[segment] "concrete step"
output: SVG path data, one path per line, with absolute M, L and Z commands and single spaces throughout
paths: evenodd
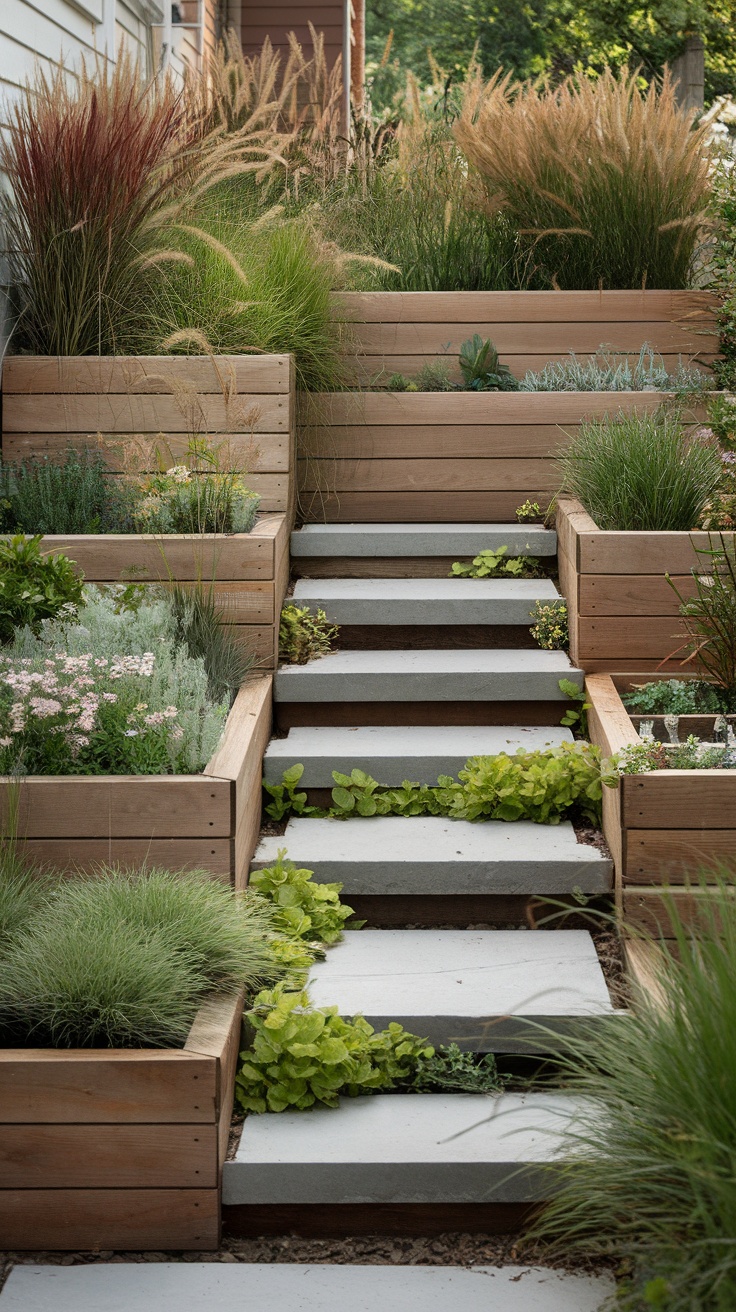
M 352 895 L 465 895 L 469 894 L 502 895 L 568 894 L 578 889 L 586 893 L 603 893 L 611 888 L 612 864 L 594 847 L 578 843 L 570 822 L 550 827 L 525 821 L 472 823 L 436 817 L 375 817 L 350 819 L 289 819 L 284 835 L 262 837 L 252 863 L 254 869 L 269 866 L 276 860 L 279 849 L 286 848 L 289 856 L 301 866 L 313 870 L 318 881 L 342 881 L 346 900 Z
M 557 548 L 556 532 L 534 525 L 491 523 L 370 523 L 362 524 L 309 524 L 291 534 L 291 556 L 296 557 L 395 557 L 399 556 L 472 558 L 481 551 L 507 546 L 509 555 L 555 556 Z
M 499 1096 L 456 1094 L 387 1094 L 341 1099 L 339 1107 L 247 1116 L 235 1160 L 226 1162 L 223 1169 L 223 1205 L 395 1204 L 530 1203 L 550 1198 L 554 1183 L 553 1159 L 564 1149 L 566 1132 L 581 1104 L 571 1096 L 557 1093 L 509 1094 Z
M 429 625 L 436 626 L 465 625 L 529 625 L 537 601 L 548 604 L 560 599 L 555 585 L 548 579 L 384 579 L 336 579 L 300 580 L 295 585 L 293 602 L 324 611 L 330 623 L 346 626 L 357 625 Z
M 305 1265 L 286 1261 L 275 1263 L 165 1262 L 128 1263 L 117 1261 L 113 1265 L 98 1263 L 73 1266 L 23 1265 L 14 1267 L 0 1296 L 0 1312 L 210 1312 L 219 1307 L 235 1312 L 324 1312 L 329 1306 L 353 1312 L 445 1312 L 453 1305 L 465 1312 L 597 1312 L 615 1288 L 609 1278 L 567 1274 L 550 1268 L 477 1266 L 473 1268 L 405 1265 Z
M 572 1032 L 581 1018 L 613 1016 L 610 997 L 592 938 L 587 931 L 466 930 L 363 930 L 347 933 L 310 972 L 310 994 L 316 1007 L 337 1005 L 342 1016 L 350 1017 L 360 1012 L 378 1030 L 397 1020 L 408 1030 L 440 1045 L 455 1042 L 467 1051 L 547 1053 L 556 1046 L 554 1036 Z M 544 1027 L 548 1034 L 532 1029 L 530 1022 Z
M 519 649 L 494 650 L 480 649 L 456 650 L 432 649 L 428 650 L 340 651 L 302 665 L 281 666 L 275 676 L 275 699 L 279 702 L 364 702 L 557 701 L 562 703 L 567 700 L 558 687 L 560 679 L 568 679 L 582 689 L 584 673 L 574 668 L 563 652 Z
M 292 728 L 285 738 L 270 740 L 264 759 L 264 776 L 270 782 L 279 782 L 285 769 L 296 763 L 304 764 L 301 786 L 312 788 L 334 787 L 333 770 L 347 774 L 356 766 L 384 784 L 397 785 L 407 778 L 418 783 L 434 784 L 441 773 L 455 776 L 471 756 L 512 754 L 521 748 L 532 751 L 572 740 L 571 730 L 553 727 L 457 726 L 384 726 L 351 728 L 329 727 Z

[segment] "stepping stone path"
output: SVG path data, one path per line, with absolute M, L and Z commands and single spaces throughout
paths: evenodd
M 448 1267 L 269 1264 L 161 1263 L 68 1266 L 24 1266 L 14 1268 L 0 1297 L 0 1312 L 212 1312 L 213 1308 L 239 1312 L 322 1312 L 331 1307 L 353 1312 L 443 1312 L 453 1305 L 464 1312 L 597 1312 L 614 1289 L 610 1280 L 540 1268 Z
M 448 579 L 448 562 L 506 544 L 510 554 L 555 555 L 555 534 L 535 526 L 459 524 L 310 525 L 291 536 L 298 574 L 295 601 L 324 609 L 331 621 L 380 634 L 385 626 L 433 626 L 437 648 L 378 650 L 366 642 L 300 666 L 281 667 L 275 679 L 276 720 L 289 733 L 272 741 L 265 756 L 265 777 L 276 783 L 287 766 L 304 764 L 301 788 L 330 789 L 332 770 L 362 769 L 382 783 L 435 782 L 439 773 L 457 774 L 469 757 L 572 741 L 559 722 L 567 703 L 559 679 L 584 684 L 565 653 L 525 647 L 533 602 L 559 596 L 551 580 Z M 577 1103 L 562 1093 L 505 1094 L 497 1098 L 466 1094 L 386 1095 L 342 1100 L 340 1108 L 247 1117 L 236 1159 L 224 1164 L 223 1205 L 379 1205 L 528 1204 L 547 1198 Z M 604 1022 L 614 1013 L 593 942 L 585 931 L 476 928 L 379 929 L 369 927 L 346 935 L 313 970 L 311 988 L 315 1005 L 336 1005 L 345 1017 L 362 1012 L 376 1028 L 396 1019 L 418 1035 L 476 1051 L 544 1053 L 586 1016 Z M 579 843 L 572 825 L 455 821 L 431 816 L 290 820 L 283 837 L 264 836 L 253 859 L 255 869 L 273 863 L 280 848 L 321 880 L 342 882 L 346 900 L 366 898 L 394 924 L 423 919 L 410 910 L 428 900 L 447 908 L 484 904 L 482 920 L 498 924 L 494 909 L 513 898 L 605 893 L 611 888 L 612 864 L 596 847 Z M 448 1293 L 458 1294 L 462 1307 L 525 1312 L 597 1308 L 599 1286 L 529 1271 L 515 1283 L 510 1273 L 438 1271 L 436 1278 L 415 1268 L 401 1268 L 393 1278 L 373 1267 L 375 1287 L 362 1283 L 367 1306 L 445 1308 Z M 313 1277 L 346 1289 L 351 1309 L 359 1282 L 352 1268 Z M 501 649 L 493 641 L 496 626 L 517 626 L 519 645 Z M 484 646 L 455 646 L 458 626 L 475 632 L 483 625 Z M 453 625 L 453 646 L 441 644 L 442 627 Z

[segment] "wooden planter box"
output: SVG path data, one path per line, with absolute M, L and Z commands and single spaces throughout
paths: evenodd
M 99 447 L 114 470 L 122 467 L 124 446 L 138 438 L 159 441 L 175 462 L 184 459 L 191 436 L 206 436 L 215 447 L 222 445 L 225 465 L 246 470 L 248 484 L 261 496 L 261 516 L 252 534 L 210 537 L 99 535 L 45 539 L 45 548 L 70 554 L 90 581 L 150 580 L 217 581 L 215 593 L 237 635 L 267 669 L 278 663 L 278 620 L 288 581 L 288 539 L 295 507 L 294 457 L 295 441 L 294 373 L 292 356 L 180 357 L 7 357 L 3 367 L 3 459 L 11 462 L 35 456 L 61 460 L 70 448 Z
M 665 576 L 669 574 L 684 596 L 694 592 L 693 568 L 702 574 L 708 571 L 709 561 L 696 550 L 719 545 L 721 535 L 702 532 L 603 532 L 577 501 L 565 498 L 558 502 L 557 521 L 560 588 L 568 603 L 570 631 L 570 655 L 573 662 L 588 672 L 682 673 L 682 654 L 668 660 L 685 641 L 677 597 Z
M 581 420 L 624 411 L 644 413 L 658 408 L 666 394 L 646 392 L 558 393 L 343 393 L 304 398 L 300 433 L 298 477 L 300 511 L 308 520 L 361 521 L 449 521 L 514 522 L 516 508 L 529 498 L 545 508 L 558 490 L 561 478 L 556 458 L 567 437 L 575 433 Z
M 683 915 L 687 916 L 698 894 L 681 889 L 693 872 L 717 860 L 733 861 L 736 857 L 736 770 L 664 770 L 621 777 L 619 789 L 603 789 L 603 830 L 615 861 L 617 905 L 625 923 L 656 932 L 659 924 L 667 924 L 657 887 L 672 885 Z M 591 707 L 589 714 L 589 737 L 607 756 L 640 739 L 618 692 L 627 688 L 631 680 L 597 674 L 588 676 L 586 687 Z
M 0 1049 L 0 1234 L 4 1248 L 14 1250 L 215 1250 L 219 1246 L 221 1169 L 227 1153 L 237 1058 L 240 1045 L 243 995 L 212 997 L 199 1011 L 183 1049 Z
M 242 888 L 247 882 L 248 869 L 260 827 L 262 758 L 271 730 L 272 675 L 261 675 L 243 685 L 230 712 L 221 744 L 201 775 L 119 776 L 27 776 L 20 781 L 0 778 L 0 804 L 5 818 L 18 810 L 17 835 L 21 847 L 32 859 L 55 868 L 89 870 L 101 862 L 157 865 L 175 869 L 189 867 L 206 868 L 213 876 Z

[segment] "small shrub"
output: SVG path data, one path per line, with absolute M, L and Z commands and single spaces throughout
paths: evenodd
M 2 467 L 2 502 L 5 510 L 3 527 L 8 531 L 29 534 L 88 534 L 127 531 L 130 525 L 130 497 L 122 479 L 111 477 L 101 453 L 90 451 L 81 452 L 70 451 L 63 463 L 56 464 L 45 458 Z
M 495 550 L 489 549 L 481 551 L 470 563 L 462 562 L 453 562 L 451 576 L 481 578 L 508 575 L 515 577 L 538 578 L 540 571 L 540 562 L 534 557 L 508 557 L 508 547 L 502 546 Z
M 249 490 L 240 476 L 233 472 L 200 473 L 185 465 L 172 467 L 163 473 L 150 474 L 140 481 L 132 513 L 133 523 L 138 532 L 156 534 L 175 534 L 248 533 L 253 529 L 261 497 Z
M 710 684 L 695 679 L 669 679 L 636 686 L 633 690 L 622 695 L 622 701 L 630 711 L 647 714 L 670 714 L 679 715 L 718 712 L 720 708 L 717 694 Z
M 535 605 L 533 616 L 535 622 L 529 631 L 540 648 L 548 650 L 567 650 L 569 646 L 568 611 L 566 602 L 561 600 L 546 604 L 538 601 Z
M 44 555 L 40 548 L 41 536 L 28 538 L 18 535 L 8 541 L 0 540 L 0 644 L 11 643 L 16 630 L 27 626 L 35 633 L 39 632 L 42 621 L 63 615 L 70 619 L 76 617 L 79 607 L 84 604 L 83 583 L 70 561 L 62 555 Z
M 293 603 L 288 603 L 282 608 L 279 630 L 279 654 L 282 661 L 293 664 L 305 664 L 309 661 L 332 652 L 332 645 L 338 634 L 338 627 L 328 623 L 325 612 L 320 608 L 314 613 L 306 606 L 301 607 Z
M 715 443 L 685 429 L 678 415 L 661 409 L 653 414 L 621 415 L 583 422 L 559 457 L 566 491 L 579 499 L 601 529 L 624 531 L 649 530 L 690 530 L 696 526 L 706 503 L 718 490 L 722 477 L 720 456 Z
M 542 522 L 546 517 L 538 502 L 527 500 L 515 510 L 515 518 L 520 523 Z
M 449 366 L 442 360 L 425 362 L 416 377 L 414 390 L 425 392 L 447 392 L 456 390 L 456 385 L 451 381 Z
M 105 868 L 88 879 L 69 878 L 57 881 L 6 940 L 0 976 L 0 1032 L 6 1041 L 15 1037 L 54 1047 L 180 1045 L 184 1040 L 204 995 L 213 989 L 254 988 L 281 974 L 271 949 L 272 927 L 267 908 L 239 895 L 204 872 L 127 871 Z
M 520 390 L 526 392 L 553 392 L 562 391 L 579 392 L 660 390 L 687 394 L 713 386 L 710 377 L 699 370 L 680 365 L 674 374 L 669 373 L 662 359 L 646 342 L 632 366 L 626 354 L 601 346 L 592 359 L 580 361 L 572 351 L 568 360 L 547 364 L 541 371 L 526 373 L 519 385 Z
M 386 391 L 399 393 L 414 392 L 420 390 L 416 382 L 414 382 L 400 373 L 393 373 L 386 381 L 383 385 Z
M 644 724 L 640 730 L 642 741 L 630 744 L 619 750 L 613 759 L 619 774 L 638 774 L 661 770 L 728 769 L 736 768 L 736 755 L 730 747 L 702 742 L 696 735 L 689 735 L 685 742 L 669 748 L 646 733 Z
M 484 340 L 477 333 L 462 344 L 459 356 L 459 363 L 466 390 L 487 391 L 518 391 L 519 385 L 508 366 L 500 364 L 498 353 L 489 338 Z
M 554 1196 L 539 1218 L 530 1237 L 544 1242 L 565 1260 L 613 1255 L 630 1272 L 620 1293 L 624 1309 L 658 1305 L 670 1312 L 727 1312 L 736 1305 L 736 1183 L 732 1166 L 735 1146 L 733 1089 L 736 1078 L 736 1032 L 731 1021 L 736 1009 L 736 909 L 732 871 L 722 868 L 694 886 L 695 896 L 687 899 L 687 921 L 679 897 L 665 893 L 662 904 L 663 939 L 658 940 L 657 989 L 638 993 L 635 1008 L 615 1025 L 588 1025 L 560 1058 L 565 1088 L 580 1099 Z
M 343 885 L 339 883 L 315 883 L 312 871 L 297 868 L 293 862 L 286 859 L 286 849 L 279 851 L 277 862 L 271 867 L 253 871 L 249 877 L 249 887 L 272 903 L 275 927 L 291 937 L 303 940 L 332 944 L 341 938 L 346 921 L 354 915 L 353 909 L 341 902 L 339 896 Z M 351 928 L 359 928 L 363 922 L 357 921 Z

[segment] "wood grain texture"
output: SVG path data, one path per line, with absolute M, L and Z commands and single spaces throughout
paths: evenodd
M 3 433 L 2 446 L 4 460 L 9 463 L 42 457 L 56 463 L 64 462 L 70 450 L 100 451 L 109 469 L 119 472 L 126 469 L 125 446 L 136 441 L 136 433 L 119 434 L 115 440 L 104 439 L 101 444 L 95 435 L 88 433 L 42 433 L 34 432 Z M 286 473 L 292 465 L 288 435 L 283 433 L 232 434 L 219 434 L 215 444 L 222 447 L 220 454 L 221 467 L 245 471 L 246 482 L 254 474 L 271 472 Z M 186 464 L 191 438 L 187 433 L 165 433 L 164 459 Z M 156 472 L 154 460 L 143 459 L 141 463 L 150 466 L 149 472 Z
M 638 888 L 631 886 L 624 891 L 623 906 L 623 914 L 624 924 L 636 930 L 643 930 L 647 935 L 668 940 L 674 937 L 672 921 L 668 908 L 670 898 L 675 906 L 680 923 L 687 927 L 695 922 L 698 916 L 698 908 L 703 896 L 701 889 L 667 889 L 666 898 L 660 892 L 656 892 L 650 888 Z
M 544 505 L 549 501 L 549 492 L 543 488 L 526 486 L 515 491 L 497 492 L 486 491 L 444 492 L 440 491 L 328 492 L 301 493 L 300 510 L 307 522 L 513 522 L 517 507 L 528 498 Z
M 615 616 L 625 619 L 642 616 L 672 616 L 676 625 L 679 612 L 679 600 L 665 575 L 580 575 L 579 588 L 579 607 L 581 615 L 594 617 Z M 684 596 L 693 596 L 697 587 L 692 574 L 673 577 L 672 582 Z
M 736 778 L 731 771 L 707 770 L 665 770 L 642 775 L 627 775 L 622 778 L 622 819 L 626 829 L 659 829 L 697 831 L 706 834 L 709 830 L 730 827 L 729 822 L 733 822 L 734 846 L 736 850 Z
M 654 615 L 602 616 L 578 615 L 578 656 L 587 671 L 591 659 L 608 659 L 611 663 L 620 658 L 638 660 L 655 664 L 668 657 L 673 659 L 680 650 L 679 660 L 683 659 L 685 653 L 681 651 L 686 638 L 680 617 L 677 613 L 669 615 Z
M 292 563 L 292 576 L 297 579 L 336 578 L 437 578 L 450 577 L 452 565 L 458 556 L 443 557 L 353 557 L 319 558 L 295 557 Z M 470 556 L 461 559 L 470 560 Z
M 231 784 L 228 779 L 202 776 L 163 776 L 28 776 L 18 783 L 0 779 L 0 811 L 3 827 L 7 831 L 9 795 L 20 796 L 17 833 L 20 838 L 86 839 L 134 838 L 149 839 L 196 837 L 211 839 L 232 836 Z
M 724 828 L 674 829 L 670 831 L 658 829 L 630 829 L 626 832 L 624 880 L 632 884 L 666 883 L 681 884 L 691 880 L 716 862 L 722 862 L 736 870 L 736 828 Z
M 638 355 L 645 337 L 659 354 L 682 354 L 689 357 L 716 351 L 715 324 L 708 330 L 702 321 L 698 324 L 691 320 L 680 322 L 662 320 L 653 323 L 644 330 L 639 320 L 609 322 L 568 320 L 565 324 L 563 343 L 559 324 L 552 321 L 489 321 L 485 320 L 416 322 L 403 320 L 395 322 L 365 323 L 353 329 L 358 349 L 367 357 L 417 356 L 423 358 L 444 354 L 456 357 L 463 343 L 477 332 L 484 338 L 490 337 L 504 362 L 510 356 L 531 355 L 546 359 L 563 349 L 584 355 L 594 355 L 603 342 L 618 352 Z
M 661 977 L 661 969 L 664 955 L 655 943 L 625 935 L 622 940 L 625 962 L 629 979 L 637 996 L 660 1010 L 664 1010 L 667 1002 L 666 989 Z
M 114 1178 L 117 1189 L 139 1188 L 216 1189 L 218 1184 L 216 1126 L 212 1125 L 110 1124 L 100 1125 L 37 1124 L 30 1125 L 4 1125 L 0 1137 L 0 1191 L 10 1189 L 103 1189 Z
M 76 562 L 87 580 L 96 582 L 189 580 L 207 583 L 211 581 L 272 579 L 274 566 L 274 542 L 284 517 L 278 514 L 260 516 L 251 534 L 221 535 L 175 535 L 165 536 L 128 534 L 120 535 L 47 535 L 42 539 L 41 550 L 53 554 L 63 554 Z
M 169 869 L 204 869 L 214 878 L 226 882 L 230 882 L 234 856 L 234 838 L 151 839 L 147 838 L 87 839 L 59 838 L 18 839 L 19 846 L 24 856 L 31 860 L 64 873 L 92 873 L 102 865 L 111 864 L 127 867 L 161 867 Z
M 175 1250 L 210 1251 L 217 1249 L 219 1241 L 219 1190 L 166 1188 L 120 1189 L 114 1187 L 93 1189 L 38 1189 L 0 1190 L 0 1233 L 7 1248 L 20 1251 L 41 1249 L 68 1251 L 111 1249 L 119 1251 L 148 1251 Z
M 218 1104 L 218 1080 L 215 1060 L 178 1050 L 5 1049 L 0 1052 L 0 1115 L 3 1124 L 63 1124 L 214 1123 Z
M 237 889 L 245 886 L 251 859 L 257 843 L 261 820 L 262 794 L 261 790 L 262 760 L 270 736 L 272 720 L 273 680 L 270 675 L 264 675 L 246 683 L 239 693 L 230 715 L 226 732 L 218 750 L 206 768 L 214 774 L 232 779 L 235 790 L 235 841 L 233 878 Z
M 165 394 L 181 388 L 192 389 L 198 393 L 220 395 L 233 389 L 239 393 L 288 393 L 290 389 L 290 357 L 286 355 L 220 356 L 49 357 L 43 356 L 6 356 L 3 364 L 2 383 L 4 395 L 41 394 L 118 393 Z
M 351 493 L 418 492 L 455 493 L 475 490 L 494 493 L 528 487 L 544 490 L 549 496 L 559 484 L 559 471 L 552 460 L 500 459 L 455 459 L 449 460 L 428 459 L 356 460 L 298 460 L 298 479 L 300 494 L 323 490 L 329 494 Z
M 624 408 L 627 412 L 650 413 L 660 405 L 666 393 L 565 393 L 477 392 L 421 393 L 391 393 L 378 391 L 359 393 L 344 392 L 319 394 L 300 399 L 300 423 L 307 426 L 384 425 L 400 426 L 409 425 L 538 425 L 579 424 L 582 419 L 617 413 Z
M 136 433 L 157 435 L 161 433 L 191 431 L 187 419 L 191 401 L 166 394 L 78 394 L 37 395 L 11 394 L 4 398 L 3 417 L 4 431 L 22 433 L 89 433 L 93 442 L 97 433 L 108 435 Z M 196 396 L 197 413 L 190 427 L 208 434 L 245 433 L 276 433 L 289 431 L 289 396 L 252 394 L 227 400 L 220 395 Z
M 302 458 L 350 459 L 483 458 L 551 458 L 577 431 L 578 425 L 572 424 L 561 427 L 551 423 L 477 424 L 456 422 L 427 424 L 420 427 L 397 424 L 346 424 L 304 427 L 299 432 L 299 451 Z
M 622 291 L 595 290 L 590 291 L 462 292 L 354 292 L 334 294 L 334 303 L 343 319 L 355 322 L 446 322 L 495 323 L 499 322 L 546 323 L 592 322 L 604 324 L 626 321 L 650 322 L 688 321 L 712 329 L 719 301 L 713 293 L 696 291 L 650 290 Z
M 347 378 L 359 389 L 384 388 L 391 375 L 398 372 L 411 379 L 418 376 L 420 367 L 425 363 L 437 364 L 446 371 L 450 381 L 460 383 L 462 377 L 457 357 L 443 349 L 446 343 L 441 343 L 434 352 L 421 356 L 413 354 L 356 354 L 347 361 Z M 548 350 L 535 354 L 502 354 L 502 362 L 519 381 L 529 372 L 537 371 L 549 363 L 569 362 L 569 352 L 561 348 L 559 330 L 556 338 L 551 338 Z M 717 356 L 710 337 L 705 336 L 699 350 L 685 357 L 688 364 L 692 364 L 705 373 Z M 682 355 L 665 351 L 659 358 L 669 373 L 674 373 L 683 360 Z M 627 360 L 632 367 L 637 363 L 642 343 L 640 338 L 640 346 L 621 353 L 619 360 Z M 581 352 L 577 357 L 579 362 L 591 361 L 594 357 L 592 352 Z
M 639 737 L 611 678 L 606 675 L 591 675 L 586 678 L 585 688 L 590 706 L 588 721 L 591 742 L 600 747 L 606 756 L 610 756 L 626 747 L 639 741 Z
M 710 561 L 707 552 L 720 546 L 720 535 L 701 532 L 599 532 L 579 535 L 578 562 L 581 573 L 588 574 L 641 575 L 663 574 L 685 575 L 695 568 L 704 573 L 709 571 Z M 733 542 L 736 535 L 727 532 L 725 538 Z

